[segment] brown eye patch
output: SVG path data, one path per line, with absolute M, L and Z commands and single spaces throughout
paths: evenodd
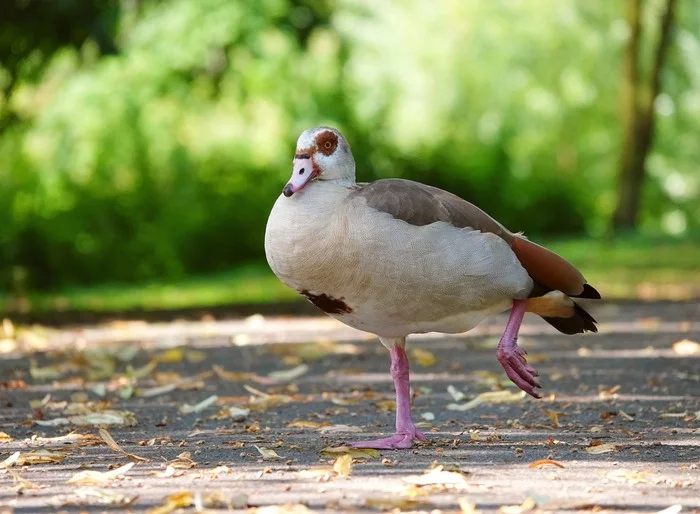
M 336 150 L 338 143 L 338 137 L 334 132 L 330 131 L 325 131 L 316 136 L 316 143 L 318 151 L 325 155 L 330 155 Z

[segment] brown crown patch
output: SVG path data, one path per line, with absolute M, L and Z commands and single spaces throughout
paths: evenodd
M 334 153 L 338 145 L 338 136 L 333 132 L 329 130 L 320 133 L 316 138 L 316 142 L 317 150 L 323 154 L 328 156 Z

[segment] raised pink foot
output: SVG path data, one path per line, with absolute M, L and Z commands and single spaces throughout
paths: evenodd
M 408 358 L 404 349 L 405 338 L 393 340 L 382 339 L 383 345 L 390 346 L 391 366 L 391 374 L 393 378 L 396 392 L 396 432 L 394 436 L 375 440 L 368 440 L 345 443 L 349 446 L 357 448 L 392 449 L 406 449 L 412 447 L 414 439 L 425 440 L 424 434 L 415 427 L 411 414 L 411 406 L 409 372 L 409 365 Z
M 358 448 L 389 449 L 407 449 L 412 447 L 414 439 L 417 439 L 422 441 L 426 439 L 423 433 L 414 427 L 413 432 L 408 431 L 399 433 L 397 432 L 394 436 L 373 440 L 368 440 L 352 442 L 347 443 L 347 446 Z
M 517 336 L 525 312 L 526 304 L 526 300 L 515 300 L 511 312 L 505 331 L 498 345 L 496 354 L 507 375 L 519 388 L 535 398 L 541 398 L 540 393 L 535 389 L 542 387 L 535 378 L 538 374 L 536 370 L 528 364 L 524 356 L 527 352 L 517 345 Z

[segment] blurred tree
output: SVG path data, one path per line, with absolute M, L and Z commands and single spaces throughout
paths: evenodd
M 622 72 L 622 93 L 621 97 L 624 137 L 618 183 L 618 193 L 617 206 L 613 216 L 613 228 L 617 230 L 633 229 L 637 226 L 643 184 L 645 179 L 647 157 L 653 145 L 655 126 L 655 103 L 661 91 L 661 75 L 666 62 L 666 57 L 672 34 L 674 23 L 676 0 L 666 0 L 665 8 L 660 21 L 660 32 L 649 77 L 644 77 L 640 71 L 640 44 L 642 28 L 642 0 L 627 0 L 627 18 L 630 34 L 624 53 Z

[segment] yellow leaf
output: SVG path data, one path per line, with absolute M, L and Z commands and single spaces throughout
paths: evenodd
M 684 356 L 700 355 L 700 343 L 686 339 L 683 339 L 673 344 L 672 348 L 675 353 L 679 355 Z
M 19 466 L 28 465 L 50 463 L 58 463 L 65 459 L 66 454 L 61 452 L 55 452 L 41 449 L 33 452 L 25 453 L 21 453 L 16 461 Z
M 495 404 L 520 402 L 524 398 L 526 393 L 522 391 L 516 392 L 505 390 L 495 391 L 485 392 L 480 394 L 472 400 L 462 405 L 452 403 L 447 406 L 447 410 L 464 411 L 469 410 L 483 404 Z
M 9 472 L 13 478 L 13 482 L 17 484 L 16 487 L 16 491 L 19 492 L 26 489 L 32 489 L 39 488 L 40 486 L 27 480 L 22 477 L 16 472 L 10 469 Z
M 394 412 L 396 409 L 396 404 L 395 400 L 383 400 L 375 403 L 375 405 L 380 411 L 385 412 Z
M 159 363 L 177 363 L 181 362 L 184 358 L 185 353 L 182 347 L 176 348 L 171 348 L 162 352 L 155 356 L 153 360 Z
M 122 448 L 118 445 L 109 432 L 105 428 L 100 428 L 99 431 L 100 436 L 111 449 L 119 453 L 123 454 L 129 458 L 134 461 L 139 461 L 146 462 L 151 460 L 127 452 Z
M 617 451 L 617 446 L 611 443 L 604 443 L 600 444 L 593 444 L 585 448 L 585 451 L 590 454 L 600 454 L 612 452 Z
M 168 514 L 178 509 L 190 507 L 194 502 L 194 498 L 191 492 L 185 491 L 174 493 L 166 497 L 163 505 L 149 509 L 145 514 Z
M 188 362 L 193 363 L 198 363 L 202 362 L 206 359 L 207 355 L 205 352 L 197 350 L 187 350 L 185 353 L 185 358 Z
M 4 432 L 0 431 L 0 442 L 8 442 L 12 441 L 12 437 L 8 434 Z
M 320 454 L 327 457 L 336 457 L 348 454 L 354 459 L 380 458 L 380 454 L 377 450 L 366 448 L 354 448 L 346 446 L 340 446 L 338 447 L 327 447 L 321 450 Z
M 559 412 L 551 410 L 545 410 L 545 415 L 553 422 L 556 427 L 561 427 L 561 424 L 559 420 L 559 416 L 566 416 L 567 414 L 563 412 Z
M 411 359 L 416 362 L 419 366 L 426 367 L 432 366 L 436 364 L 437 360 L 433 353 L 430 352 L 421 348 L 416 348 L 411 350 Z
M 556 466 L 560 468 L 565 468 L 565 466 L 558 462 L 551 459 L 542 459 L 533 462 L 528 465 L 529 468 L 539 468 L 543 467 L 547 465 L 551 465 Z
M 262 456 L 264 460 L 275 460 L 280 459 L 280 456 L 273 450 L 255 445 L 255 447 L 261 455 Z
M 89 485 L 103 484 L 115 479 L 129 471 L 134 464 L 133 461 L 113 470 L 105 472 L 101 472 L 90 470 L 84 470 L 73 475 L 66 483 L 70 484 Z
M 347 479 L 350 475 L 352 470 L 352 455 L 346 454 L 337 458 L 333 465 L 333 470 L 340 476 Z
M 228 371 L 221 366 L 216 364 L 212 365 L 212 369 L 219 378 L 226 381 L 238 381 L 253 380 L 257 376 L 255 373 L 247 372 L 232 371 Z

